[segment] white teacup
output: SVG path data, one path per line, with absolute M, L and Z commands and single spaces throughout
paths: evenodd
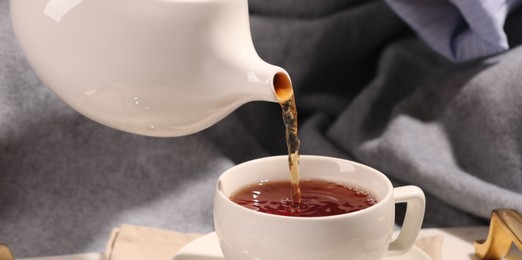
M 421 189 L 414 186 L 407 186 L 394 188 L 388 178 L 380 172 L 367 166 L 347 160 L 318 156 L 301 156 L 301 179 L 321 179 L 360 187 L 374 194 L 378 202 L 368 208 L 358 211 L 339 215 L 320 217 L 292 217 L 268 214 L 248 209 L 233 202 L 228 198 L 235 192 L 247 185 L 257 183 L 262 180 L 282 180 L 289 179 L 287 156 L 277 156 L 254 160 L 236 166 L 223 173 L 218 180 L 214 201 L 214 219 L 215 229 L 220 241 L 221 250 L 227 260 L 314 260 L 322 259 L 333 260 L 357 259 L 372 260 L 383 259 L 386 255 L 403 254 L 409 251 L 415 242 L 423 220 L 425 207 L 425 197 Z M 394 227 L 395 203 L 407 202 L 407 210 L 404 223 L 398 237 L 391 242 Z

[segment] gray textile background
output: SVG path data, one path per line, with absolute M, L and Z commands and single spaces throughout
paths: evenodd
M 425 227 L 437 227 L 486 224 L 492 208 L 508 207 L 522 210 L 522 48 L 517 47 L 522 41 L 522 9 L 513 13 L 506 26 L 512 50 L 496 56 L 455 65 L 438 55 L 415 36 L 399 18 L 382 1 L 342 0 L 250 0 L 253 39 L 259 54 L 266 60 L 290 71 L 296 91 L 303 154 L 329 155 L 356 160 L 384 171 L 397 185 L 414 184 L 424 189 L 428 197 Z M 137 224 L 190 232 L 208 232 L 212 230 L 211 202 L 213 186 L 218 175 L 227 168 L 246 160 L 285 152 L 279 105 L 268 103 L 249 103 L 204 132 L 180 138 L 151 138 L 124 133 L 95 123 L 78 114 L 54 96 L 36 77 L 19 49 L 11 29 L 7 0 L 0 0 L 0 240 L 9 243 L 17 257 L 68 254 L 103 250 L 111 229 L 123 223 Z

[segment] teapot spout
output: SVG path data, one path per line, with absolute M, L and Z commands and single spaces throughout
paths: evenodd
M 279 72 L 274 75 L 273 81 L 272 79 L 273 85 L 273 87 L 276 93 L 276 96 L 279 103 L 282 103 L 292 98 L 294 94 L 292 85 L 291 80 L 289 76 L 286 72 Z
M 293 95 L 293 89 L 290 77 L 286 71 L 279 67 L 265 63 L 264 69 L 246 72 L 247 84 L 243 87 L 247 96 L 246 101 L 264 101 L 281 103 L 290 99 Z

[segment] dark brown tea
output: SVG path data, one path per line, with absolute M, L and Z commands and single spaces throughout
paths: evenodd
M 230 198 L 233 202 L 250 209 L 266 213 L 286 216 L 309 217 L 315 217 L 336 215 L 353 212 L 367 208 L 377 203 L 374 195 L 367 191 L 358 188 L 318 179 L 301 180 L 299 184 L 300 185 L 301 201 L 298 205 L 292 203 L 292 197 L 290 188 L 290 181 L 264 181 L 247 186 L 233 194 Z
M 300 141 L 298 137 L 298 126 L 296 104 L 292 86 L 289 79 L 283 74 L 277 73 L 274 78 L 274 85 L 280 105 L 282 109 L 282 116 L 285 127 L 285 134 L 288 152 L 288 160 L 290 173 L 291 189 L 291 195 L 292 203 L 297 204 L 301 203 L 301 198 L 299 180 L 299 155 Z
M 283 120 L 285 125 L 286 135 L 285 133 L 288 150 L 288 160 L 290 172 L 291 190 L 291 197 L 293 203 L 298 204 L 301 202 L 301 197 L 299 179 L 299 153 L 300 141 L 298 137 L 297 130 L 298 132 L 297 114 L 294 96 L 292 94 L 291 98 L 286 101 L 281 103 Z

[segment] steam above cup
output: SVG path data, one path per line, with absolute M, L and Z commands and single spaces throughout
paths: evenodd
M 286 99 L 293 94 L 289 75 L 281 68 L 264 62 L 255 51 L 250 32 L 247 1 L 229 0 L 134 0 L 43 0 L 21 1 L 11 0 L 10 4 L 13 27 L 18 40 L 29 62 L 42 81 L 48 86 L 64 101 L 78 112 L 95 121 L 113 128 L 132 133 L 151 136 L 179 136 L 194 133 L 212 125 L 243 104 L 252 101 L 263 101 L 276 102 L 280 99 Z

